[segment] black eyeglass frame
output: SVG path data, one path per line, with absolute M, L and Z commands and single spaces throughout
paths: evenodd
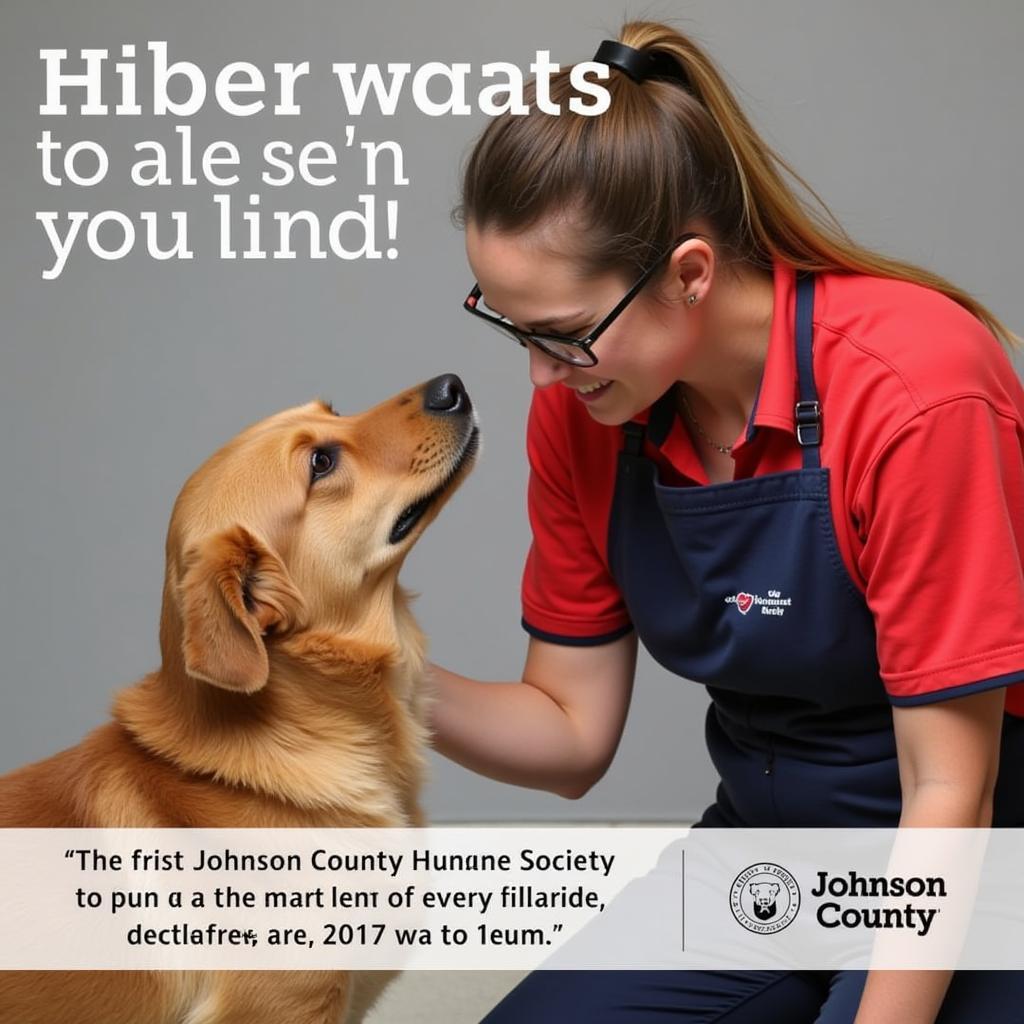
M 571 365 L 592 367 L 598 364 L 598 360 L 591 350 L 593 345 L 645 286 L 665 259 L 683 242 L 693 238 L 707 238 L 700 233 L 685 233 L 674 240 L 669 247 L 660 254 L 607 315 L 584 338 L 575 338 L 555 332 L 532 332 L 519 329 L 507 318 L 482 311 L 477 307 L 483 292 L 476 281 L 463 304 L 464 310 L 486 321 L 509 335 L 525 348 L 530 341 L 551 357 Z M 582 358 L 575 359 L 560 351 L 554 350 L 548 346 L 548 342 L 569 347 L 582 353 Z

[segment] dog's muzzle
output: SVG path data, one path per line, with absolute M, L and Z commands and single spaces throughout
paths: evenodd
M 445 492 L 460 470 L 477 452 L 479 440 L 479 430 L 469 395 L 459 377 L 454 374 L 444 374 L 427 382 L 423 389 L 423 408 L 429 415 L 458 417 L 465 420 L 463 440 L 459 452 L 441 483 L 429 493 L 404 509 L 395 521 L 389 537 L 389 544 L 399 543 L 411 532 L 434 501 Z

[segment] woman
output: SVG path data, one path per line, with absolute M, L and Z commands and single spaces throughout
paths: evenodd
M 499 116 L 479 138 L 465 172 L 462 207 L 469 261 L 478 280 L 465 305 L 526 346 L 535 391 L 529 419 L 531 548 L 523 581 L 523 625 L 531 636 L 522 682 L 488 685 L 436 668 L 436 746 L 458 762 L 495 779 L 578 797 L 600 778 L 614 755 L 628 707 L 639 636 L 661 665 L 708 688 L 707 741 L 722 784 L 699 826 L 989 827 L 1024 823 L 1024 572 L 1024 392 L 996 336 L 1012 345 L 1016 338 L 978 302 L 935 274 L 867 251 L 801 205 L 781 177 L 786 164 L 756 135 L 710 60 L 691 40 L 662 25 L 637 22 L 594 56 L 611 66 L 609 110 L 597 118 L 568 113 L 569 71 L 550 84 L 562 115 Z M 643 1021 L 658 1018 L 759 1023 L 1018 1020 L 1024 987 L 1019 973 L 919 972 L 634 972 L 532 974 L 487 1021 Z

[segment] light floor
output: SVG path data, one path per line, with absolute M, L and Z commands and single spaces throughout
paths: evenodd
M 464 971 L 413 971 L 404 973 L 390 985 L 372 1012 L 365 1018 L 366 1024 L 422 1024 L 427 1021 L 442 1024 L 477 1024 L 490 1009 L 523 977 L 525 972 Z

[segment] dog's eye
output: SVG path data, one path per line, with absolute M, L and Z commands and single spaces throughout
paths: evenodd
M 311 483 L 327 475 L 333 471 L 337 463 L 338 447 L 329 448 L 314 448 L 311 454 L 310 461 Z

